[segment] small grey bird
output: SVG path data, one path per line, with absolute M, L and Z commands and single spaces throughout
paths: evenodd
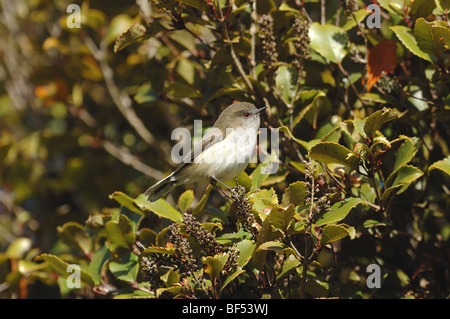
M 177 168 L 169 175 L 146 190 L 145 194 L 151 202 L 155 201 L 171 192 L 177 186 L 185 184 L 209 180 L 213 184 L 227 182 L 234 178 L 247 167 L 251 158 L 257 142 L 257 135 L 260 122 L 259 113 L 263 111 L 266 107 L 257 109 L 253 104 L 245 102 L 237 102 L 227 107 L 219 116 L 212 128 L 206 131 L 201 141 L 193 147 Z

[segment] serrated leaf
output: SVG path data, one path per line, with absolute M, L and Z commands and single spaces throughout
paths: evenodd
M 375 47 L 369 49 L 367 62 L 368 68 L 367 72 L 368 76 L 367 83 L 367 92 L 369 92 L 373 86 L 383 74 L 388 74 L 394 71 L 396 67 L 398 62 L 396 50 L 397 46 L 396 42 L 391 40 L 388 40 L 379 42 Z
M 418 150 L 417 141 L 417 137 L 416 139 L 406 140 L 405 140 L 399 148 L 397 152 L 393 169 L 393 172 L 395 172 L 404 165 L 411 161 L 414 157 L 416 154 Z
M 60 258 L 54 255 L 50 254 L 41 254 L 36 257 L 36 260 L 43 260 L 49 263 L 53 270 L 59 274 L 62 277 L 66 279 L 74 273 L 68 272 L 68 267 L 71 265 Z M 95 285 L 94 281 L 91 275 L 87 272 L 81 269 L 80 270 L 80 281 L 89 286 L 92 287 Z
M 202 262 L 204 265 L 204 272 L 208 274 L 211 281 L 213 281 L 219 277 L 220 273 L 223 269 L 224 263 L 216 256 L 213 257 L 211 256 L 202 257 Z
M 433 62 L 435 62 L 440 59 L 444 50 L 444 41 L 442 41 L 438 32 L 440 31 L 433 28 L 435 24 L 432 22 L 427 22 L 424 18 L 419 18 L 416 22 L 414 30 L 414 35 L 416 39 L 418 47 L 424 52 L 430 56 Z
M 323 215 L 316 223 L 317 226 L 321 226 L 338 222 L 344 219 L 348 214 L 355 206 L 364 202 L 362 199 L 353 197 L 352 198 L 348 198 L 336 203 L 331 206 L 331 211 L 324 213 Z
M 305 184 L 303 181 L 296 181 L 298 182 L 291 183 L 287 189 L 285 191 L 282 198 L 282 206 L 285 207 L 291 204 L 295 206 L 303 205 L 306 197 L 307 196 L 307 192 Z
M 414 54 L 423 59 L 433 63 L 433 59 L 432 58 L 429 54 L 425 52 L 420 49 L 414 36 L 412 32 L 411 33 L 411 29 L 405 26 L 391 26 L 390 29 L 393 30 L 396 35 L 406 48 Z
M 435 169 L 438 169 L 444 172 L 448 175 L 450 175 L 450 156 L 442 160 L 436 162 L 429 166 L 428 173 Z
M 364 124 L 364 131 L 366 135 L 372 139 L 375 137 L 375 133 L 386 123 L 391 121 L 397 118 L 397 114 L 390 109 L 384 108 L 383 110 L 379 110 L 373 113 L 368 117 L 367 118 Z
M 132 283 L 136 282 L 136 279 L 138 272 L 139 265 L 138 260 L 138 256 L 130 252 L 120 257 L 120 259 L 109 263 L 109 269 L 114 276 L 119 279 L 128 282 Z
M 436 7 L 436 3 L 434 1 L 426 0 L 414 0 L 411 5 L 411 16 L 415 19 L 421 17 L 425 18 L 429 16 L 433 11 Z
M 186 213 L 193 201 L 195 197 L 194 196 L 194 192 L 191 190 L 187 190 L 181 194 L 178 200 L 178 206 L 183 214 Z
M 140 195 L 133 201 L 141 210 L 145 212 L 150 211 L 155 214 L 161 217 L 166 218 L 173 221 L 177 223 L 182 223 L 183 219 L 182 218 L 182 214 L 168 203 L 165 199 L 161 198 L 156 201 L 152 202 L 147 201 L 145 195 Z
M 293 220 L 295 212 L 294 206 L 290 205 L 285 209 L 276 207 L 272 209 L 269 215 L 269 217 L 270 223 L 273 228 L 278 230 L 285 234 L 290 226 Z
M 145 249 L 139 254 L 139 259 L 145 257 L 150 254 L 158 254 L 171 255 L 175 255 L 176 253 L 176 251 L 174 247 L 170 244 L 169 244 L 165 247 L 160 247 L 152 246 Z
M 337 143 L 333 142 L 320 142 L 312 147 L 309 152 L 309 157 L 314 160 L 325 164 L 336 163 L 344 165 L 356 171 L 358 170 L 359 162 L 358 157 L 351 151 L 345 147 Z
M 325 245 L 341 239 L 344 238 L 349 235 L 347 228 L 341 225 L 326 225 L 322 230 L 322 232 L 320 238 L 320 243 L 321 245 Z
M 394 181 L 392 185 L 409 184 L 411 183 L 423 175 L 423 172 L 419 169 L 413 166 L 407 165 L 405 165 L 400 168 Z
M 395 176 L 394 182 L 393 180 L 392 185 L 385 190 L 381 198 L 381 201 L 384 202 L 392 195 L 399 194 L 403 192 L 408 188 L 411 183 L 422 176 L 423 172 L 419 169 L 413 166 L 407 165 L 403 165 L 398 171 L 395 175 L 391 175 L 388 177 L 392 180 Z
M 267 250 L 274 251 L 279 253 L 288 247 L 286 245 L 280 242 L 273 241 L 269 241 L 262 244 L 258 247 L 257 251 Z
M 378 2 L 383 8 L 391 13 L 393 13 L 402 17 L 403 17 L 404 0 L 378 0 Z
M 117 191 L 108 196 L 110 199 L 114 199 L 116 201 L 121 205 L 126 207 L 130 210 L 136 213 L 143 215 L 145 215 L 144 211 L 143 211 L 138 203 L 136 203 L 136 200 L 119 191 Z
M 74 222 L 69 222 L 61 226 L 57 226 L 57 230 L 62 240 L 71 247 L 84 254 L 84 255 L 88 255 L 90 249 L 91 241 L 90 239 L 84 231 L 84 226 L 78 223 Z
M 120 214 L 117 221 L 108 221 L 105 225 L 105 229 L 107 233 L 109 239 L 115 244 L 121 247 L 126 248 L 131 248 L 135 241 L 135 235 L 134 228 L 130 220 L 127 216 Z
M 325 58 L 335 63 L 340 63 L 348 53 L 347 46 L 348 42 L 348 38 L 346 32 L 341 28 L 328 24 L 321 25 L 315 21 L 309 28 L 309 32 L 310 44 L 312 48 Z
M 139 23 L 134 23 L 130 28 L 119 36 L 116 40 L 114 46 L 114 53 L 116 53 L 129 45 L 133 43 L 139 42 L 150 37 L 152 34 L 148 32 L 148 31 L 145 26 Z

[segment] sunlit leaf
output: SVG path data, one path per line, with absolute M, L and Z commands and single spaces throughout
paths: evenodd
M 438 169 L 444 172 L 448 175 L 450 175 L 450 156 L 442 160 L 436 162 L 429 166 L 428 172 L 430 172 L 435 169 Z
M 361 198 L 351 197 L 353 198 L 348 198 L 336 203 L 331 206 L 331 211 L 324 213 L 323 215 L 316 223 L 317 226 L 321 226 L 338 222 L 344 219 L 348 214 L 355 206 L 365 202 Z
M 333 142 L 320 142 L 314 146 L 310 149 L 309 154 L 310 158 L 316 161 L 327 164 L 336 163 L 344 165 L 354 170 L 358 170 L 359 161 L 356 155 L 351 151 L 345 147 L 337 143 Z
M 336 63 L 340 63 L 347 54 L 348 38 L 346 32 L 342 29 L 338 27 L 328 24 L 321 25 L 315 21 L 310 27 L 309 31 L 310 43 L 311 47 L 324 57 L 332 62 Z

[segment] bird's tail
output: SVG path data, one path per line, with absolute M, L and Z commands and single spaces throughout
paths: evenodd
M 166 195 L 172 191 L 176 186 L 177 181 L 175 177 L 172 175 L 168 176 L 147 189 L 144 194 L 145 194 L 150 202 L 153 202 Z

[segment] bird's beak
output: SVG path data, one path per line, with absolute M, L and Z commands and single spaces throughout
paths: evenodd
M 263 107 L 256 110 L 256 114 L 258 114 L 265 110 L 267 107 L 268 106 L 264 107 Z

